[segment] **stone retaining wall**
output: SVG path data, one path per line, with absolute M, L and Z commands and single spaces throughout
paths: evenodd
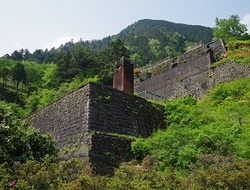
M 66 152 L 60 156 L 64 159 L 74 156 L 83 157 L 88 157 L 94 172 L 101 174 L 112 174 L 114 167 L 118 166 L 120 162 L 127 161 L 132 157 L 131 148 L 131 137 L 146 137 L 151 135 L 155 129 L 164 127 L 163 107 L 149 102 L 136 96 L 124 93 L 120 91 L 91 83 L 90 83 L 70 93 L 47 106 L 37 111 L 26 118 L 26 121 L 37 128 L 43 133 L 51 133 L 57 143 L 58 148 Z

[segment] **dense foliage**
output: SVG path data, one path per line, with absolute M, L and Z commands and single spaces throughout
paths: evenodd
M 179 24 L 161 20 L 152 20 L 147 19 L 136 22 L 120 32 L 117 36 L 125 42 L 129 51 L 129 56 L 136 66 L 143 66 L 149 63 L 154 63 L 154 62 L 168 57 L 172 58 L 185 52 L 189 46 L 202 42 L 202 43 L 206 43 L 212 40 L 212 29 L 207 27 L 190 25 L 183 24 Z
M 229 40 L 236 39 L 249 39 L 249 34 L 247 34 L 247 27 L 245 24 L 241 24 L 240 21 L 240 19 L 238 15 L 231 15 L 229 19 L 222 19 L 216 18 L 215 23 L 215 27 L 213 27 L 213 33 L 214 37 L 219 38 L 221 38 L 227 41 Z
M 137 158 L 141 158 L 148 153 L 155 154 L 161 162 L 160 168 L 163 170 L 169 166 L 173 166 L 182 169 L 188 168 L 191 163 L 195 163 L 197 155 L 202 154 L 216 154 L 224 156 L 236 155 L 242 158 L 250 159 L 249 146 L 250 142 L 248 138 L 250 131 L 249 125 L 250 121 L 250 77 L 243 80 L 237 80 L 229 84 L 219 85 L 211 92 L 209 97 L 203 99 L 202 101 L 198 102 L 191 97 L 187 97 L 183 99 L 178 99 L 170 102 L 165 105 L 165 111 L 167 126 L 166 130 L 157 132 L 150 138 L 146 139 L 141 139 L 134 143 L 133 149 Z
M 227 54 L 227 56 L 232 54 L 231 50 L 232 51 L 233 51 L 238 48 L 242 50 L 242 46 L 238 46 L 241 45 L 245 45 L 245 50 L 248 50 L 244 52 L 238 52 L 237 55 L 234 51 L 234 55 L 229 57 L 234 59 L 243 58 L 247 57 L 245 52 L 248 53 L 249 47 L 250 34 L 247 33 L 247 25 L 240 23 L 240 19 L 238 15 L 232 15 L 227 19 L 222 19 L 216 18 L 215 23 L 215 27 L 212 28 L 213 32 L 214 38 L 221 38 L 225 41 L 227 42 L 228 49 L 230 50 Z M 245 61 L 240 60 L 241 63 L 249 63 L 249 60 L 243 60 Z M 249 59 L 250 55 L 250 54 L 248 54 Z M 236 44 L 238 44 L 237 48 Z M 248 39 L 248 42 L 244 42 L 247 41 Z M 241 44 L 238 43 L 243 43 Z
M 28 160 L 40 160 L 46 155 L 56 155 L 57 151 L 55 147 L 55 143 L 50 135 L 41 135 L 38 131 L 31 127 L 26 124 L 15 116 L 7 105 L 6 103 L 0 101 L 0 163 L 5 163 L 11 164 L 16 161 L 24 162 Z

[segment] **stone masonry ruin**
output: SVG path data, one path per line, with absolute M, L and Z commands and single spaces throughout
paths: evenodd
M 32 114 L 26 119 L 28 123 L 36 127 L 43 133 L 51 133 L 57 143 L 59 150 L 69 150 L 61 157 L 64 159 L 75 156 L 88 158 L 90 165 L 95 173 L 102 174 L 112 174 L 114 170 L 121 162 L 130 160 L 132 158 L 131 147 L 131 142 L 134 137 L 147 137 L 151 135 L 154 129 L 164 126 L 163 108 L 136 96 L 125 93 L 118 90 L 90 83 L 74 91 Z M 75 151 L 71 152 L 72 148 Z
M 213 67 L 213 63 L 220 59 L 226 51 L 224 43 L 221 39 L 197 47 L 176 58 L 162 61 L 157 64 L 143 70 L 140 77 L 136 79 L 135 92 L 141 97 L 145 98 L 145 99 L 162 100 L 168 99 L 169 100 L 176 98 L 184 97 L 188 95 L 194 96 L 195 98 L 199 99 L 206 94 L 217 84 L 230 81 L 236 78 L 241 78 L 246 76 L 250 76 L 250 70 L 249 66 L 237 64 L 233 62 L 223 64 L 217 67 Z
M 217 84 L 233 80 L 235 78 L 250 76 L 250 70 L 249 66 L 237 64 L 233 62 L 226 63 L 213 68 L 213 63 L 221 57 L 226 51 L 223 41 L 220 39 L 205 45 L 201 45 L 176 58 L 168 60 L 164 60 L 150 67 L 143 70 L 140 77 L 135 80 L 135 88 L 133 84 L 133 66 L 126 58 L 121 58 L 114 67 L 113 89 L 103 86 L 91 83 L 87 84 L 59 99 L 45 107 L 31 114 L 26 120 L 32 125 L 39 129 L 43 133 L 51 133 L 57 143 L 58 148 L 65 151 L 61 159 L 67 159 L 73 156 L 87 158 L 94 172 L 100 174 L 112 174 L 114 170 L 121 162 L 130 160 L 132 158 L 131 143 L 134 137 L 149 137 L 155 129 L 164 127 L 164 120 L 163 107 L 146 101 L 145 99 L 152 99 L 157 100 L 178 98 L 191 95 L 199 99 Z M 134 89 L 139 96 L 133 95 Z

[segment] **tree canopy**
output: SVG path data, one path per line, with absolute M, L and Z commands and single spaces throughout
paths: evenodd
M 247 37 L 247 26 L 244 24 L 240 23 L 240 19 L 238 15 L 232 15 L 228 18 L 230 19 L 220 19 L 216 17 L 215 22 L 215 27 L 213 27 L 213 33 L 214 37 L 219 38 L 221 38 L 227 41 L 230 39 L 240 39 L 246 37 Z

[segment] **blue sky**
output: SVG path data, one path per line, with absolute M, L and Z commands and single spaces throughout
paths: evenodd
M 58 47 L 61 44 L 73 39 L 77 41 L 81 38 L 84 40 L 101 39 L 110 35 L 115 35 L 128 26 L 141 19 L 153 19 L 170 21 L 180 23 L 213 27 L 215 24 L 215 17 L 228 19 L 231 14 L 238 15 L 244 23 L 250 25 L 250 11 L 249 0 L 185 0 L 128 0 L 124 1 L 120 0 L 0 0 L 0 56 L 8 53 L 10 54 L 15 50 L 24 49 L 28 49 L 32 52 L 36 49 L 52 48 L 54 46 Z

